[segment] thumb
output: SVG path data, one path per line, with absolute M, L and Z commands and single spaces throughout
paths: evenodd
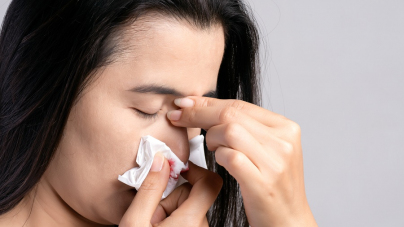
M 150 171 L 142 184 L 129 207 L 122 218 L 119 225 L 121 227 L 146 226 L 150 226 L 150 222 L 153 215 L 157 207 L 161 200 L 162 195 L 167 185 L 169 177 L 170 172 L 169 163 L 161 153 L 157 153 L 154 157 L 153 163 L 151 167 Z

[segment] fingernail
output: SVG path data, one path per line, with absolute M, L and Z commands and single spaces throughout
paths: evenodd
M 172 110 L 174 111 L 170 111 L 167 113 L 167 117 L 171 120 L 177 121 L 178 120 L 181 118 L 182 112 L 181 110 Z
M 162 168 L 164 163 L 164 156 L 160 153 L 156 153 L 154 157 L 152 165 L 150 171 L 153 172 L 157 172 L 161 171 Z
M 182 107 L 193 107 L 195 104 L 194 100 L 193 100 L 189 98 L 178 98 L 174 100 L 174 102 L 177 106 Z

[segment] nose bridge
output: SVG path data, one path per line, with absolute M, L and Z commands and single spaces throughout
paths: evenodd
M 187 129 L 183 127 L 177 127 L 171 124 L 171 122 L 166 118 L 164 121 L 163 125 L 157 130 L 159 130 L 157 139 L 158 139 L 165 143 L 178 157 L 181 161 L 186 162 L 189 158 L 189 144 L 187 132 Z

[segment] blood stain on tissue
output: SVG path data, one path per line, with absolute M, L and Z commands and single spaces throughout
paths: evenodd
M 168 160 L 170 167 L 170 177 L 174 178 L 175 176 L 173 175 L 175 175 L 174 171 L 175 161 L 171 159 Z
M 174 160 L 170 159 L 168 160 L 170 167 L 170 171 L 173 171 L 173 169 L 175 165 L 175 164 Z
M 181 170 L 181 173 L 189 171 L 189 167 L 188 167 L 185 169 Z

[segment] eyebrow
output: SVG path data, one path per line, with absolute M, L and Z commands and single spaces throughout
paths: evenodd
M 133 88 L 128 91 L 130 91 L 140 93 L 149 93 L 163 95 L 169 95 L 180 96 L 184 97 L 188 95 L 186 95 L 176 90 L 176 89 L 160 85 L 151 84 L 149 85 L 141 85 Z M 211 90 L 203 95 L 203 97 L 217 98 L 217 91 L 215 90 Z

